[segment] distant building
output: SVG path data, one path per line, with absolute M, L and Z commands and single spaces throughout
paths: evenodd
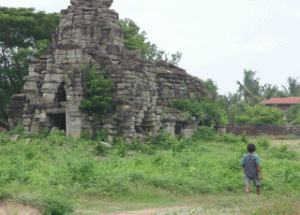
M 296 105 L 299 104 L 300 97 L 288 97 L 286 98 L 272 98 L 268 100 L 261 102 L 261 104 L 263 104 L 267 106 L 276 106 L 282 110 L 284 111 L 289 109 L 292 105 Z

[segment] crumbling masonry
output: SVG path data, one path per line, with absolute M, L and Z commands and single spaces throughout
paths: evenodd
M 109 8 L 113 0 L 71 0 L 71 6 L 61 12 L 61 21 L 53 37 L 53 43 L 49 50 L 48 55 L 32 61 L 29 68 L 29 75 L 24 78 L 25 84 L 22 94 L 14 95 L 7 110 L 10 126 L 14 127 L 18 121 L 22 120 L 25 132 L 40 132 L 47 128 L 57 127 L 61 130 L 65 130 L 67 135 L 78 138 L 84 128 L 92 133 L 95 128 L 93 122 L 93 117 L 80 111 L 78 107 L 85 97 L 84 66 L 99 65 L 99 71 L 107 67 L 106 75 L 112 79 L 116 89 L 114 99 L 116 107 L 116 113 L 119 119 L 116 121 L 110 118 L 102 122 L 102 128 L 108 132 L 110 140 L 117 135 L 121 136 L 130 141 L 135 138 L 143 138 L 149 134 L 154 135 L 160 131 L 189 136 L 194 132 L 199 122 L 194 118 L 185 116 L 179 111 L 172 109 L 170 101 L 175 98 L 186 99 L 195 96 L 200 98 L 207 94 L 203 81 L 187 74 L 183 69 L 161 61 L 157 62 L 141 59 L 139 51 L 129 51 L 124 49 L 123 33 L 118 24 L 119 17 L 117 13 Z

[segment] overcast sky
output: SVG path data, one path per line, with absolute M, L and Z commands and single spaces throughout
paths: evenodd
M 286 85 L 288 76 L 299 77 L 300 54 L 299 50 L 300 42 L 300 0 L 197 0 L 115 0 L 111 8 L 118 12 L 121 18 L 130 18 L 137 22 L 141 29 L 147 32 L 147 38 L 153 43 L 157 44 L 158 48 L 170 53 L 182 52 L 183 56 L 179 66 L 185 69 L 190 74 L 205 80 L 209 78 L 213 79 L 217 84 L 220 94 L 236 91 L 238 87 L 236 80 L 242 81 L 244 69 L 257 71 L 257 75 L 260 79 L 260 84 L 271 83 L 279 86 Z M 58 12 L 62 9 L 66 9 L 69 4 L 69 0 L 0 0 L 0 6 L 17 7 L 31 7 L 48 12 Z

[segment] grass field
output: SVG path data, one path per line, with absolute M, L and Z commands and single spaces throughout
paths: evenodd
M 262 159 L 262 170 L 264 178 L 262 182 L 262 196 L 251 195 L 251 202 L 247 201 L 244 195 L 244 178 L 240 162 L 243 154 L 247 153 L 246 146 L 242 139 L 231 134 L 220 136 L 208 128 L 204 128 L 196 133 L 192 138 L 181 140 L 176 137 L 162 135 L 155 139 L 149 139 L 144 143 L 135 142 L 127 144 L 120 140 L 115 141 L 112 148 L 108 149 L 99 144 L 101 139 L 93 140 L 83 139 L 75 140 L 65 137 L 61 133 L 33 135 L 22 134 L 18 141 L 10 141 L 11 135 L 21 131 L 13 131 L 9 134 L 0 134 L 1 147 L 0 152 L 0 201 L 23 204 L 39 210 L 41 214 L 100 214 L 104 213 L 123 214 L 119 211 L 130 211 L 148 208 L 159 208 L 157 214 L 300 214 L 299 203 L 300 178 L 299 145 L 300 140 L 278 140 L 271 137 L 262 136 L 254 138 L 245 138 L 257 145 L 257 153 Z M 179 205 L 186 207 L 171 211 L 161 209 Z M 22 212 L 14 212 L 10 214 L 22 214 Z

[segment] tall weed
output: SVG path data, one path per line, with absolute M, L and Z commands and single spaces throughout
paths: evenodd
M 270 141 L 268 137 L 264 136 L 261 136 L 257 138 L 256 142 L 257 146 L 262 148 L 264 149 L 268 149 L 270 146 Z
M 212 128 L 210 127 L 206 127 L 204 126 L 198 129 L 197 130 L 193 135 L 191 138 L 192 140 L 197 141 L 212 141 L 217 139 L 217 135 L 216 131 Z
M 227 133 L 220 136 L 218 141 L 228 143 L 236 143 L 240 141 L 240 138 L 232 133 L 230 132 L 231 133 Z
M 299 158 L 299 154 L 297 152 L 293 151 L 288 151 L 288 149 L 289 145 L 281 145 L 283 146 L 276 147 L 272 147 L 270 150 L 271 157 L 279 159 L 295 159 Z

